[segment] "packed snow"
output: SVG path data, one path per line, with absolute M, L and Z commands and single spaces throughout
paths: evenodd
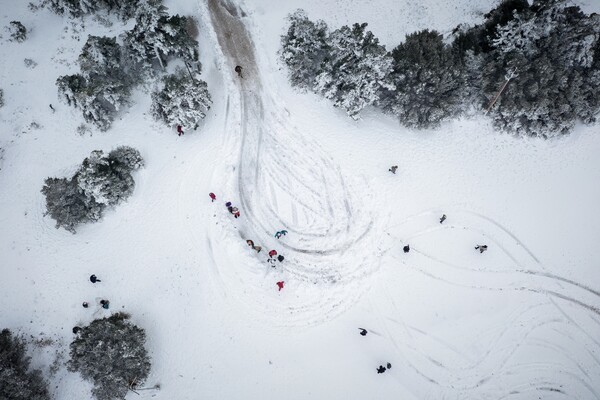
M 600 276 L 594 251 L 600 238 L 600 202 L 599 125 L 578 126 L 571 135 L 551 140 L 518 138 L 497 132 L 486 119 L 456 120 L 430 132 L 402 129 L 395 119 L 368 108 L 356 122 L 325 99 L 293 90 L 277 54 L 288 14 L 299 8 L 334 27 L 364 21 L 389 50 L 415 29 L 434 28 L 447 35 L 458 23 L 479 23 L 495 1 L 367 1 L 265 0 L 226 1 L 166 0 L 170 13 L 193 16 L 199 22 L 200 59 L 213 103 L 202 126 L 181 136 L 150 117 L 150 91 L 136 90 L 131 108 L 106 132 L 77 133 L 82 114 L 57 100 L 56 77 L 77 71 L 76 59 L 89 34 L 115 36 L 127 27 L 89 16 L 82 25 L 44 10 L 30 11 L 25 2 L 3 2 L 1 27 L 17 19 L 29 30 L 23 43 L 0 38 L 0 82 L 5 104 L 0 110 L 0 302 L 0 325 L 31 338 L 34 367 L 43 369 L 55 399 L 91 398 L 90 384 L 65 368 L 73 328 L 118 311 L 131 312 L 133 322 L 146 330 L 152 365 L 146 387 L 161 387 L 129 394 L 128 398 L 187 399 L 379 399 L 600 398 Z M 107 212 L 100 222 L 79 226 L 76 235 L 59 228 L 45 213 L 45 199 L 40 191 L 47 176 L 68 177 L 93 150 L 108 152 L 123 144 L 139 149 L 146 165 L 134 174 L 136 189 L 128 201 Z M 600 4 L 590 0 L 580 2 L 585 12 L 600 12 Z M 283 262 L 268 263 L 271 248 L 286 257 Z M 235 219 L 224 206 L 229 201 L 242 215 Z M 263 248 L 259 254 L 245 243 L 248 238 Z M 375 369 L 390 362 L 392 368 L 379 375 Z M 110 310 L 101 309 L 99 299 L 110 299 Z M 243 66 L 243 79 L 234 72 L 235 64 Z M 96 274 L 102 281 L 92 285 L 89 275 Z M 284 228 L 288 233 L 277 240 L 273 235 Z M 473 249 L 480 244 L 489 245 L 485 253 Z

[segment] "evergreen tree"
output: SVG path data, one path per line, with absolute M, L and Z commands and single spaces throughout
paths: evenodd
M 174 74 L 165 76 L 163 80 L 164 87 L 160 90 L 152 93 L 152 100 L 151 113 L 156 120 L 162 121 L 170 126 L 182 125 L 184 127 L 195 129 L 204 118 L 212 103 L 210 95 L 208 91 L 206 82 L 199 79 L 193 79 L 184 71 L 180 69 Z
M 30 358 L 26 356 L 26 346 L 24 340 L 13 335 L 7 328 L 0 332 L 0 399 L 13 400 L 49 400 L 50 396 L 47 389 L 47 384 L 44 380 L 39 370 L 29 371 Z
M 392 52 L 394 63 L 391 79 L 396 89 L 385 93 L 384 99 L 381 103 L 384 110 L 398 116 L 402 124 L 410 127 L 425 128 L 439 125 L 441 121 L 448 119 L 457 115 L 461 111 L 462 90 L 464 82 L 459 61 L 451 47 L 443 43 L 442 35 L 435 31 L 423 30 L 423 31 L 407 35 L 405 42 L 396 47 Z
M 393 90 L 394 86 L 389 81 L 388 76 L 392 69 L 392 59 L 387 53 L 384 46 L 380 45 L 378 40 L 370 31 L 366 31 L 367 23 L 362 24 L 354 24 L 352 28 L 345 26 L 333 32 L 330 36 L 330 58 L 324 62 L 324 70 L 316 78 L 316 84 L 314 90 L 333 100 L 336 107 L 340 107 L 346 110 L 349 116 L 357 119 L 361 110 L 365 107 L 377 103 L 382 89 Z
M 8 28 L 11 38 L 12 41 L 16 41 L 20 43 L 26 40 L 27 36 L 27 30 L 23 24 L 21 22 L 17 21 L 11 21 Z
M 95 320 L 81 330 L 70 346 L 70 359 L 68 363 L 68 369 L 73 372 L 79 372 L 83 378 L 92 382 L 94 386 L 92 392 L 98 400 L 104 400 L 123 399 L 127 393 L 129 388 L 135 388 L 134 384 L 142 384 L 147 378 L 150 371 L 151 363 L 145 347 L 146 338 L 145 331 L 129 321 L 129 315 L 122 313 L 118 313 L 107 318 Z
M 108 159 L 114 170 L 130 172 L 138 169 L 144 166 L 144 162 L 139 151 L 137 149 L 127 146 L 119 146 L 108 154 Z
M 320 20 L 313 22 L 309 20 L 304 10 L 299 9 L 288 17 L 290 24 L 286 35 L 281 36 L 281 42 L 282 48 L 280 52 L 280 58 L 287 65 L 289 78 L 292 85 L 302 88 L 312 88 L 315 82 L 315 77 L 324 70 L 323 62 L 329 57 L 330 49 L 328 42 L 328 29 L 326 24 Z

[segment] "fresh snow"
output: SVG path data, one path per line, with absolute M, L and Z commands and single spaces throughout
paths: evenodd
M 600 278 L 594 253 L 600 234 L 599 126 L 579 127 L 570 136 L 548 141 L 496 133 L 487 120 L 457 120 L 430 132 L 402 129 L 395 120 L 368 108 L 357 122 L 323 98 L 291 90 L 277 53 L 287 14 L 302 6 L 311 19 L 323 18 L 331 28 L 364 20 L 389 50 L 415 29 L 434 28 L 447 35 L 457 23 L 478 23 L 495 2 L 379 1 L 249 0 L 228 9 L 243 18 L 227 17 L 217 1 L 169 0 L 169 12 L 195 16 L 200 24 L 200 50 L 203 72 L 214 102 L 202 127 L 181 137 L 149 117 L 150 94 L 139 89 L 133 96 L 134 105 L 106 132 L 76 133 L 83 120 L 79 112 L 57 101 L 56 77 L 78 71 L 76 59 L 88 35 L 117 35 L 127 27 L 86 18 L 84 28 L 45 10 L 28 11 L 26 2 L 3 2 L 1 27 L 19 19 L 29 30 L 25 43 L 8 42 L 4 31 L 0 40 L 0 82 L 6 105 L 0 109 L 0 250 L 0 328 L 10 328 L 30 338 L 34 366 L 44 369 L 55 399 L 91 399 L 90 384 L 64 368 L 73 327 L 120 310 L 131 312 L 133 322 L 146 329 L 153 366 L 146 386 L 160 383 L 161 389 L 130 394 L 127 398 L 188 399 L 381 399 L 600 398 Z M 93 149 L 108 152 L 122 144 L 139 149 L 147 166 L 134 173 L 136 189 L 128 201 L 107 212 L 101 222 L 80 226 L 76 235 L 54 228 L 54 221 L 44 215 L 46 202 L 40 191 L 47 176 L 69 176 Z M 273 247 L 287 258 L 272 269 L 265 253 Z M 223 205 L 228 200 L 241 209 L 241 218 L 235 220 Z M 600 4 L 582 0 L 585 12 L 600 12 Z M 211 9 L 220 11 L 228 24 L 215 24 Z M 257 255 L 244 241 L 251 238 L 264 249 Z M 379 376 L 374 369 L 389 361 L 394 368 Z M 232 67 L 238 63 L 246 68 L 240 82 Z M 111 310 L 100 309 L 100 298 L 110 299 Z M 481 255 L 472 247 L 487 243 L 490 249 Z M 272 235 L 282 228 L 290 232 L 277 241 Z M 103 281 L 94 285 L 87 280 L 93 272 Z M 32 70 L 23 64 L 26 57 L 38 63 Z M 396 176 L 387 171 L 392 164 L 399 166 Z M 278 292 L 276 282 L 283 280 L 286 286 Z M 406 255 L 401 248 L 408 243 L 412 250 Z M 370 330 L 363 338 L 358 327 Z M 45 337 L 51 344 L 34 343 Z M 218 196 L 211 204 L 209 191 Z

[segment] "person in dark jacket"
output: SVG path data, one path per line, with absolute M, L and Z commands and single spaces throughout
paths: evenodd
M 90 276 L 90 280 L 92 283 L 101 282 L 101 280 L 99 279 L 97 279 L 96 274 L 95 276 L 94 274 Z
M 380 365 L 377 369 L 377 373 L 380 374 L 384 373 L 386 370 L 386 368 L 384 366 Z
M 82 304 L 83 308 L 88 308 L 89 306 L 89 304 L 88 303 L 84 301 Z
M 480 251 L 480 254 L 487 250 L 488 246 L 486 245 L 479 245 L 475 246 L 475 249 Z
M 366 329 L 362 328 L 358 328 L 360 332 L 358 333 L 362 336 L 366 336 L 368 332 Z
M 390 364 L 388 361 L 387 366 L 387 368 L 388 370 L 392 368 L 391 362 Z
M 440 219 L 440 224 L 442 224 L 447 218 L 445 214 L 444 213 Z
M 100 303 L 104 309 L 109 309 L 109 300 L 101 300 Z
M 403 249 L 404 253 L 408 253 L 410 250 L 410 246 L 408 245 L 404 246 Z
M 180 136 L 184 134 L 184 132 L 181 125 L 177 125 L 177 130 L 178 136 Z
M 77 326 L 74 326 L 72 330 L 73 334 L 77 334 L 83 329 Z
M 284 258 L 284 256 L 282 255 L 278 255 L 277 259 L 279 262 L 283 262 Z
M 242 73 L 242 67 L 238 65 L 236 65 L 234 69 L 236 73 L 237 73 L 240 78 L 243 78 Z
M 396 174 L 396 169 L 397 171 L 398 167 L 399 166 L 395 165 L 393 166 L 388 170 L 394 174 Z

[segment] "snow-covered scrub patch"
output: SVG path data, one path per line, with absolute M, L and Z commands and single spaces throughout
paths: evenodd
M 100 150 L 94 151 L 84 161 L 73 177 L 69 178 L 46 178 L 42 192 L 46 197 L 46 204 L 47 212 L 56 222 L 56 228 L 62 227 L 75 234 L 75 227 L 81 223 L 97 221 L 101 218 L 104 210 L 107 206 L 113 206 L 127 199 L 133 192 L 135 185 L 131 172 L 144 165 L 140 153 L 135 149 L 124 145 L 110 152 L 106 158 Z
M 355 119 L 366 105 L 376 105 L 399 118 L 400 123 L 409 127 L 428 128 L 437 126 L 443 121 L 474 110 L 488 114 L 498 129 L 525 135 L 548 137 L 569 132 L 577 121 L 593 124 L 600 109 L 600 18 L 598 14 L 586 15 L 576 6 L 572 6 L 564 0 L 536 1 L 530 6 L 526 0 L 505 0 L 485 16 L 485 23 L 471 27 L 459 25 L 448 39 L 453 43 L 446 43 L 437 31 L 423 30 L 406 36 L 405 41 L 388 54 L 371 32 L 363 33 L 366 24 L 355 24 L 352 30 L 346 26 L 329 34 L 324 21 L 311 22 L 303 11 L 299 10 L 289 16 L 290 27 L 282 39 L 281 59 L 288 67 L 292 85 L 310 89 L 334 100 L 334 104 L 347 110 Z
M 196 129 L 201 121 L 206 117 L 206 113 L 210 108 L 212 101 L 205 81 L 201 80 L 198 76 L 194 77 L 189 75 L 188 72 L 182 69 L 178 69 L 174 74 L 166 75 L 163 79 L 163 88 L 152 93 L 152 101 L 151 112 L 154 118 L 172 127 L 179 125 L 185 128 L 192 129 Z
M 19 21 L 11 21 L 9 25 L 6 28 L 10 35 L 10 40 L 15 41 L 20 43 L 26 40 L 27 36 L 27 30 L 25 26 Z
M 100 11 L 102 11 L 114 14 L 124 21 L 133 17 L 135 11 L 144 0 L 43 0 L 42 4 L 58 14 L 62 15 L 67 14 L 73 17 L 80 17 Z
M 123 399 L 129 390 L 134 390 L 146 381 L 151 367 L 151 362 L 145 347 L 146 341 L 146 331 L 129 321 L 130 316 L 125 313 L 116 313 L 109 317 L 95 320 L 77 332 L 77 336 L 70 345 L 70 359 L 68 363 L 69 370 L 73 372 L 79 372 L 83 378 L 92 382 L 94 386 L 92 390 L 93 395 L 99 400 L 108 400 Z
M 3 329 L 0 333 L 0 399 L 13 400 L 50 400 L 50 396 L 47 388 L 47 383 L 42 376 L 41 371 L 30 368 L 30 359 L 26 354 L 26 344 L 23 339 L 14 335 L 9 329 Z
M 4 106 L 4 92 L 2 88 L 0 88 L 0 108 Z

